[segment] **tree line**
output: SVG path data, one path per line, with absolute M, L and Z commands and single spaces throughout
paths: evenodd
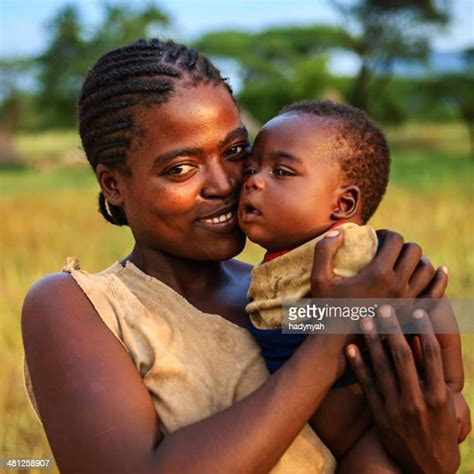
M 362 108 L 380 122 L 397 124 L 407 120 L 462 120 L 469 129 L 473 154 L 474 147 L 474 47 L 463 52 L 464 70 L 453 73 L 436 73 L 405 77 L 395 74 L 397 62 L 420 64 L 427 61 L 431 48 L 430 39 L 450 22 L 450 3 L 432 0 L 388 2 L 384 0 L 333 0 L 333 8 L 338 12 L 339 24 L 277 27 L 257 32 L 234 30 L 208 32 L 193 42 L 195 47 L 214 58 L 231 60 L 235 65 L 241 80 L 238 96 L 239 102 L 260 123 L 275 115 L 284 104 L 303 99 L 334 98 Z M 66 128 L 76 127 L 76 104 L 79 90 L 88 67 L 104 52 L 142 37 L 172 36 L 172 22 L 169 16 L 152 3 L 134 8 L 124 5 L 105 4 L 101 23 L 92 28 L 85 25 L 77 7 L 69 4 L 58 10 L 49 24 L 49 40 L 43 53 L 33 58 L 0 61 L 0 77 L 2 84 L 0 111 L 1 124 L 0 134 L 9 135 L 19 129 Z M 333 75 L 330 69 L 330 58 L 336 52 L 350 53 L 360 65 L 353 76 Z

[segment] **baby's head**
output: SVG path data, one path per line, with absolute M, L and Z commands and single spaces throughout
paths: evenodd
M 254 146 L 245 166 L 245 175 L 239 206 L 239 220 L 241 227 L 250 239 L 271 251 L 293 248 L 321 234 L 337 223 L 347 222 L 366 223 L 376 210 L 385 192 L 388 181 L 390 162 L 389 148 L 383 132 L 361 110 L 342 104 L 325 101 L 304 101 L 287 106 L 274 118 L 265 124 L 255 139 Z

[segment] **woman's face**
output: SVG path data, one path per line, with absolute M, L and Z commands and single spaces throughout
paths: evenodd
M 246 239 L 238 226 L 236 215 L 244 160 L 249 148 L 247 131 L 241 122 L 239 113 L 229 94 L 223 86 L 200 85 L 195 87 L 179 88 L 168 102 L 143 108 L 135 116 L 135 121 L 143 133 L 137 133 L 129 153 L 127 163 L 132 175 L 118 174 L 116 184 L 127 219 L 138 245 L 145 248 L 163 251 L 179 257 L 205 261 L 222 261 L 230 258 L 241 252 Z

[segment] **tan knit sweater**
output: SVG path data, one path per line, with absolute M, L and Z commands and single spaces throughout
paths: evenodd
M 252 271 L 252 279 L 248 294 L 249 303 L 245 309 L 249 314 L 253 325 L 259 329 L 274 329 L 282 326 L 282 303 L 284 298 L 298 298 L 309 297 L 311 287 L 310 282 L 315 246 L 326 234 L 322 235 L 271 261 L 256 266 Z M 373 258 L 377 250 L 378 241 L 375 230 L 369 226 L 359 226 L 353 223 L 345 223 L 336 228 L 344 233 L 344 242 L 335 257 L 333 270 L 336 275 L 350 277 L 359 273 Z

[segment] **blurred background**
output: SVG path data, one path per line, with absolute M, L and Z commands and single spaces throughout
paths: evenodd
M 167 37 L 190 43 L 213 58 L 235 89 L 245 122 L 253 134 L 284 105 L 296 100 L 328 98 L 361 107 L 383 126 L 390 140 L 393 162 L 389 191 L 371 224 L 401 231 L 408 240 L 418 241 L 435 265 L 448 265 L 450 278 L 449 296 L 470 298 L 474 297 L 473 202 L 474 136 L 474 2 L 470 0 L 421 0 L 417 1 L 351 0 L 239 1 L 185 0 L 119 2 L 44 0 L 0 0 L 0 291 L 0 457 L 52 458 L 47 441 L 26 399 L 23 388 L 20 318 L 22 300 L 32 283 L 45 274 L 61 270 L 67 256 L 80 256 L 82 267 L 92 272 L 101 270 L 129 252 L 132 240 L 128 230 L 109 225 L 97 212 L 97 184 L 84 158 L 76 128 L 76 100 L 85 72 L 102 53 L 136 39 L 146 37 Z M 465 395 L 474 408 L 474 335 L 463 335 L 466 376 Z M 462 473 L 474 473 L 474 441 L 470 438 L 462 445 L 463 457 Z M 249 244 L 241 257 L 256 264 L 263 252 Z

